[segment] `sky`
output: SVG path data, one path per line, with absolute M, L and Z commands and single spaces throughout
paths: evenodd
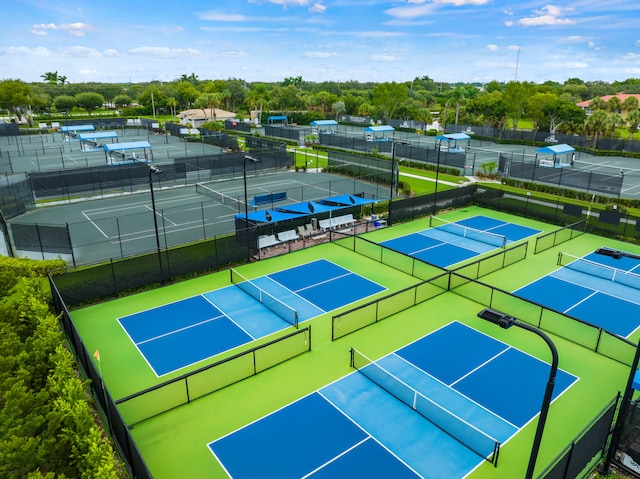
M 575 79 L 611 82 L 640 77 L 640 3 L 636 0 L 565 0 L 561 1 L 455 0 L 118 0 L 99 1 L 79 0 L 2 0 L 2 29 L 0 35 L 0 78 L 39 82 L 45 72 L 56 72 L 72 83 L 169 81 L 194 73 L 200 80 L 237 78 L 250 82 L 278 82 L 290 77 L 301 77 L 306 81 L 405 82 L 424 75 L 438 82 L 531 81 L 537 83 Z

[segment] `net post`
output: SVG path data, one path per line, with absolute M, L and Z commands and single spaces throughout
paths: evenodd
M 493 456 L 493 460 L 492 462 L 495 468 L 496 466 L 496 469 L 498 465 L 498 461 L 500 450 L 500 446 L 501 446 L 500 442 L 496 442 L 495 445 Z
M 355 353 L 355 349 L 352 347 L 350 349 L 350 367 L 355 369 L 355 361 L 354 357 Z

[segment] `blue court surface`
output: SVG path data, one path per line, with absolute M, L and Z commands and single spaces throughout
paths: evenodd
M 442 224 L 423 231 L 392 239 L 381 243 L 384 246 L 437 266 L 444 268 L 469 259 L 497 248 L 532 236 L 540 232 L 539 230 L 484 216 L 478 215 L 454 223 Z
M 493 454 L 497 443 L 503 444 L 538 415 L 550 370 L 549 364 L 458 322 L 452 323 L 374 362 L 364 362 L 357 371 L 261 419 L 208 444 L 209 448 L 228 474 L 235 479 L 272 478 L 406 478 L 455 479 L 465 477 Z M 553 395 L 554 400 L 579 379 L 561 370 L 557 374 Z
M 640 296 L 637 291 L 640 287 L 640 260 L 628 257 L 614 258 L 593 252 L 517 290 L 513 294 L 544 306 L 569 315 L 623 337 L 629 337 L 640 325 Z
M 285 329 L 293 325 L 271 309 L 236 285 L 227 287 L 120 318 L 119 322 L 157 376 L 161 376 L 254 340 Z M 383 291 L 384 287 L 329 261 L 322 259 L 253 279 L 251 283 L 266 292 L 265 297 L 275 298 L 280 308 L 297 313 L 299 323 Z

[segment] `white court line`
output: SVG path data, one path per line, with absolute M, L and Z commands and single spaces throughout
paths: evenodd
M 86 219 L 107 239 L 109 239 L 109 236 L 100 228 L 97 225 L 85 212 L 82 212 L 83 216 L 85 216 Z
M 176 226 L 178 225 L 172 221 L 166 217 L 166 216 L 161 213 L 157 211 L 154 213 L 161 218 L 162 218 L 164 223 L 165 219 L 167 221 L 173 225 Z M 153 208 L 146 204 L 143 206 L 149 210 L 149 211 L 153 212 Z

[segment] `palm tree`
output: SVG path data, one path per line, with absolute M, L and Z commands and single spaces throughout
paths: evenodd
M 622 116 L 618 113 L 613 113 L 608 116 L 605 122 L 606 127 L 609 132 L 611 140 L 614 138 L 616 128 L 620 127 L 625 125 L 625 122 Z
M 622 103 L 618 97 L 616 96 L 612 96 L 606 103 L 606 110 L 610 112 L 611 113 L 617 113 L 621 111 L 622 109 Z
M 627 116 L 626 120 L 629 128 L 630 135 L 629 139 L 632 140 L 635 133 L 637 131 L 640 124 L 640 110 L 636 109 L 631 111 Z
M 465 99 L 466 99 L 467 93 L 464 87 L 460 86 L 456 86 L 454 89 L 449 92 L 448 96 L 450 101 L 454 102 L 456 106 L 455 121 L 455 125 L 459 124 L 458 123 L 460 109 Z
M 597 96 L 597 97 L 593 98 L 589 104 L 587 108 L 591 111 L 605 110 L 607 102 L 604 101 L 601 97 Z
M 211 115 L 208 117 L 216 121 L 216 110 L 217 106 L 221 103 L 222 99 L 222 94 L 217 92 L 213 93 L 205 93 L 200 96 L 195 102 L 196 106 L 203 110 L 206 117 L 205 107 L 209 107 Z
M 622 104 L 622 110 L 627 113 L 627 117 L 631 112 L 638 111 L 640 107 L 640 102 L 636 96 L 630 96 L 626 98 Z
M 254 109 L 259 106 L 258 123 L 261 124 L 261 120 L 264 102 L 268 101 L 269 97 L 269 93 L 266 85 L 262 84 L 257 84 L 252 87 L 245 100 L 250 106 Z
M 586 125 L 588 130 L 594 135 L 593 148 L 597 148 L 598 137 L 600 133 L 606 131 L 606 124 L 608 116 L 604 110 L 595 110 L 587 119 Z
M 56 85 L 59 81 L 59 79 L 57 71 L 54 72 L 45 72 L 44 74 L 40 75 L 43 80 L 48 83 Z M 66 76 L 65 79 L 66 81 Z

